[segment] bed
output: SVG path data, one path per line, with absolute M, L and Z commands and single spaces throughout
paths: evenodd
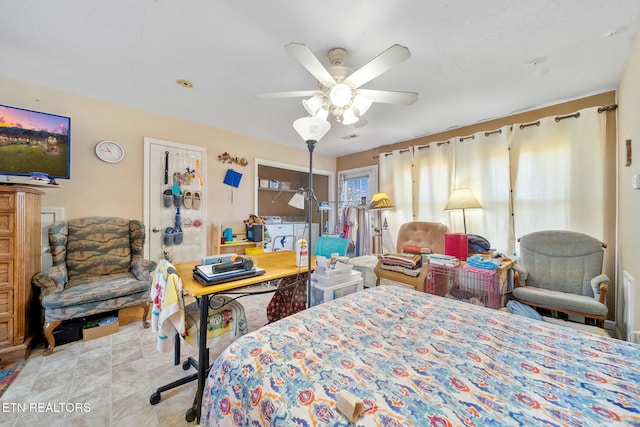
M 454 426 L 537 426 L 640 425 L 640 345 L 591 334 L 504 312 L 394 286 L 380 286 L 340 298 L 293 315 L 241 337 L 225 350 L 213 364 L 204 390 L 201 424 L 212 426 L 351 426 Z M 364 403 L 364 413 L 351 424 L 335 407 L 341 390 L 348 391 Z

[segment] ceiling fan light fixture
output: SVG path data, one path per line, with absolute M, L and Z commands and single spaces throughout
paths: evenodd
M 365 125 L 367 121 L 364 116 L 373 102 L 380 103 L 412 105 L 417 99 L 419 94 L 412 92 L 402 92 L 379 90 L 358 89 L 362 86 L 396 65 L 408 59 L 411 55 L 407 47 L 397 44 L 393 45 L 366 64 L 355 71 L 344 65 L 347 57 L 347 51 L 342 48 L 336 48 L 329 51 L 328 56 L 331 64 L 328 68 L 323 65 L 305 44 L 292 42 L 285 46 L 294 58 L 315 77 L 319 85 L 318 89 L 312 90 L 279 92 L 260 94 L 257 98 L 264 99 L 297 98 L 302 97 L 307 99 L 302 100 L 303 106 L 310 116 L 309 119 L 327 120 L 330 115 L 339 123 L 359 127 Z
M 368 110 L 372 104 L 373 101 L 366 97 L 360 94 L 357 94 L 353 99 L 353 105 L 357 110 L 358 114 L 357 115 L 361 116 L 365 114 Z
M 308 99 L 302 99 L 302 103 L 306 111 L 312 116 L 316 116 L 322 108 L 323 104 L 322 98 L 318 95 L 314 95 L 314 96 Z
M 353 108 L 348 108 L 344 110 L 343 110 L 341 123 L 344 125 L 349 125 L 354 124 L 358 122 L 359 118 L 354 111 Z
M 348 104 L 351 100 L 352 96 L 352 92 L 350 87 L 343 83 L 339 83 L 331 88 L 329 95 L 332 104 L 339 107 L 343 107 Z
M 329 113 L 329 111 L 328 110 L 324 108 L 320 108 L 316 114 L 315 115 L 316 118 L 319 118 L 323 120 L 327 120 Z

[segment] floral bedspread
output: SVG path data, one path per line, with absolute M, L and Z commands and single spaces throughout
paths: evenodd
M 290 316 L 238 339 L 214 362 L 204 390 L 201 424 L 211 426 L 482 426 L 547 426 L 640 425 L 640 346 L 454 300 L 391 286 L 382 286 L 349 295 Z M 352 425 L 335 407 L 340 390 L 347 390 L 364 402 L 365 413 Z

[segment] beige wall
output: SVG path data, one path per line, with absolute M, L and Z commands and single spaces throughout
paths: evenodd
M 622 283 L 623 271 L 627 272 L 636 280 L 634 306 L 636 311 L 640 310 L 640 292 L 638 288 L 640 281 L 640 226 L 638 222 L 640 218 L 640 190 L 633 190 L 631 186 L 632 175 L 640 172 L 640 36 L 637 36 L 632 51 L 622 75 L 618 90 L 618 121 L 619 125 L 618 130 L 618 233 L 619 237 L 618 248 L 618 271 L 619 283 Z M 622 320 L 617 324 L 621 324 L 624 317 L 621 304 L 624 300 L 623 287 L 619 285 L 618 294 L 619 307 L 616 318 Z M 632 142 L 632 164 L 626 167 L 626 142 L 629 138 Z M 632 330 L 640 330 L 640 324 L 637 314 Z M 623 330 L 625 339 L 629 331 Z M 636 337 L 635 342 L 640 342 Z
M 453 137 L 469 135 L 477 132 L 494 130 L 515 123 L 528 123 L 549 116 L 569 114 L 581 109 L 593 106 L 606 106 L 616 104 L 615 91 L 605 93 L 510 116 L 423 137 L 413 140 L 381 147 L 363 152 L 337 158 L 337 171 L 377 164 L 377 154 L 415 145 L 424 145 L 429 143 L 447 140 Z M 615 282 L 616 269 L 615 265 L 616 217 L 616 125 L 616 111 L 602 113 L 607 115 L 607 139 L 605 151 L 605 186 L 607 190 L 605 196 L 605 204 L 607 208 L 604 214 L 605 222 L 604 239 L 610 249 L 605 250 L 604 272 Z M 614 321 L 616 310 L 616 286 L 614 282 L 607 296 L 607 304 L 609 308 L 609 319 Z M 415 218 L 419 220 L 429 220 L 429 218 Z
M 71 117 L 71 180 L 59 180 L 60 188 L 48 189 L 42 201 L 42 207 L 64 207 L 66 219 L 97 215 L 117 216 L 143 220 L 143 158 L 144 136 L 185 144 L 206 147 L 208 156 L 207 163 L 208 186 L 206 199 L 208 219 L 219 218 L 227 225 L 238 228 L 249 214 L 256 212 L 254 204 L 256 183 L 254 158 L 259 158 L 308 168 L 309 155 L 305 144 L 301 140 L 300 150 L 177 119 L 125 107 L 18 81 L 0 78 L 0 104 Z M 228 164 L 220 163 L 216 157 L 226 151 L 234 156 L 245 157 L 250 163 L 245 167 L 234 165 L 234 169 L 244 174 L 239 188 L 235 189 L 231 203 L 231 187 L 222 183 Z M 126 150 L 126 158 L 118 164 L 106 164 L 95 156 L 95 145 L 102 140 L 117 140 Z M 335 158 L 315 153 L 313 169 L 335 171 Z M 291 127 L 291 123 L 281 124 Z

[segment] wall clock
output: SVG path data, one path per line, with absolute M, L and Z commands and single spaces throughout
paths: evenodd
M 96 156 L 103 161 L 110 163 L 115 163 L 119 162 L 124 159 L 125 154 L 125 150 L 121 145 L 114 141 L 103 141 L 96 145 Z

